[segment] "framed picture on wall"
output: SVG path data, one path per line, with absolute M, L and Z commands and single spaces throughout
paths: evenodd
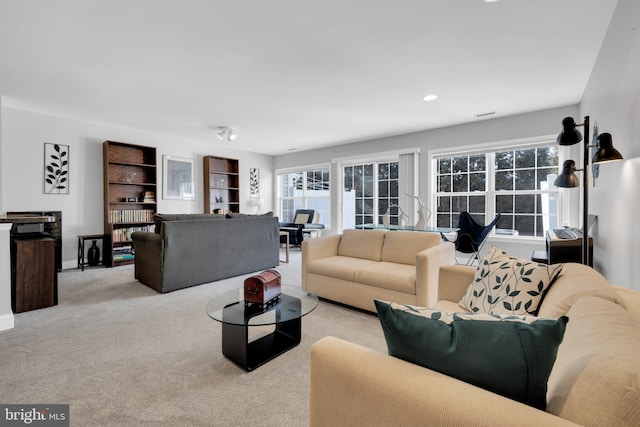
M 253 198 L 259 198 L 260 196 L 260 188 L 259 169 L 257 168 L 250 168 L 250 197 Z
M 43 194 L 69 194 L 69 146 L 65 145 L 49 143 L 44 143 L 44 158 L 43 181 Z
M 195 173 L 194 160 L 192 159 L 168 155 L 163 155 L 163 199 L 176 200 L 195 200 Z

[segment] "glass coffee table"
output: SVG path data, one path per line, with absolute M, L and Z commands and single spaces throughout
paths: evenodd
M 267 309 L 258 308 L 257 304 L 245 306 L 244 295 L 244 288 L 232 290 L 214 298 L 207 304 L 206 311 L 211 318 L 222 323 L 222 354 L 247 371 L 251 371 L 281 354 L 298 345 L 301 339 L 301 321 L 302 317 L 314 310 L 318 304 L 318 297 L 298 287 L 288 286 L 281 286 L 281 292 L 280 301 Z M 249 342 L 249 326 L 267 326 L 275 325 L 274 332 Z

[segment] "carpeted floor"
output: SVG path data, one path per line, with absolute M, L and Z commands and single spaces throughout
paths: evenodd
M 14 315 L 16 323 L 15 329 L 0 332 L 0 404 L 70 404 L 70 426 L 306 426 L 308 417 L 309 348 L 314 342 L 326 335 L 337 336 L 386 353 L 384 338 L 377 317 L 321 300 L 317 309 L 302 320 L 302 344 L 248 374 L 221 354 L 221 325 L 206 315 L 205 308 L 209 299 L 227 290 L 240 287 L 247 275 L 160 295 L 134 279 L 133 265 L 109 269 L 68 270 L 59 274 L 59 306 Z M 292 248 L 291 263 L 276 268 L 282 273 L 283 284 L 300 286 L 300 251 Z M 255 329 L 256 336 L 270 331 Z

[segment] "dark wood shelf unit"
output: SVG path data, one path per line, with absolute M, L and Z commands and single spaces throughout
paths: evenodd
M 240 203 L 239 188 L 239 160 L 213 156 L 203 156 L 203 162 L 204 184 L 204 213 L 213 213 L 220 209 L 228 210 L 235 213 L 239 212 Z
M 153 225 L 153 216 L 157 211 L 157 155 L 156 148 L 114 141 L 104 141 L 103 146 L 104 200 L 104 232 L 106 236 L 103 249 L 103 264 L 109 267 L 133 263 L 130 234 L 135 231 L 142 230 L 150 230 Z M 154 194 L 153 201 L 149 200 L 145 201 L 145 195 L 148 191 Z

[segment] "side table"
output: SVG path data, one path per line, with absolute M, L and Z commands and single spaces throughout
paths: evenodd
M 78 269 L 81 269 L 81 271 L 84 271 L 85 263 L 85 244 L 86 240 L 102 240 L 102 245 L 103 251 L 105 246 L 104 244 L 104 240 L 106 236 L 105 234 L 93 234 L 91 235 L 78 235 Z M 104 253 L 102 257 L 104 260 Z

